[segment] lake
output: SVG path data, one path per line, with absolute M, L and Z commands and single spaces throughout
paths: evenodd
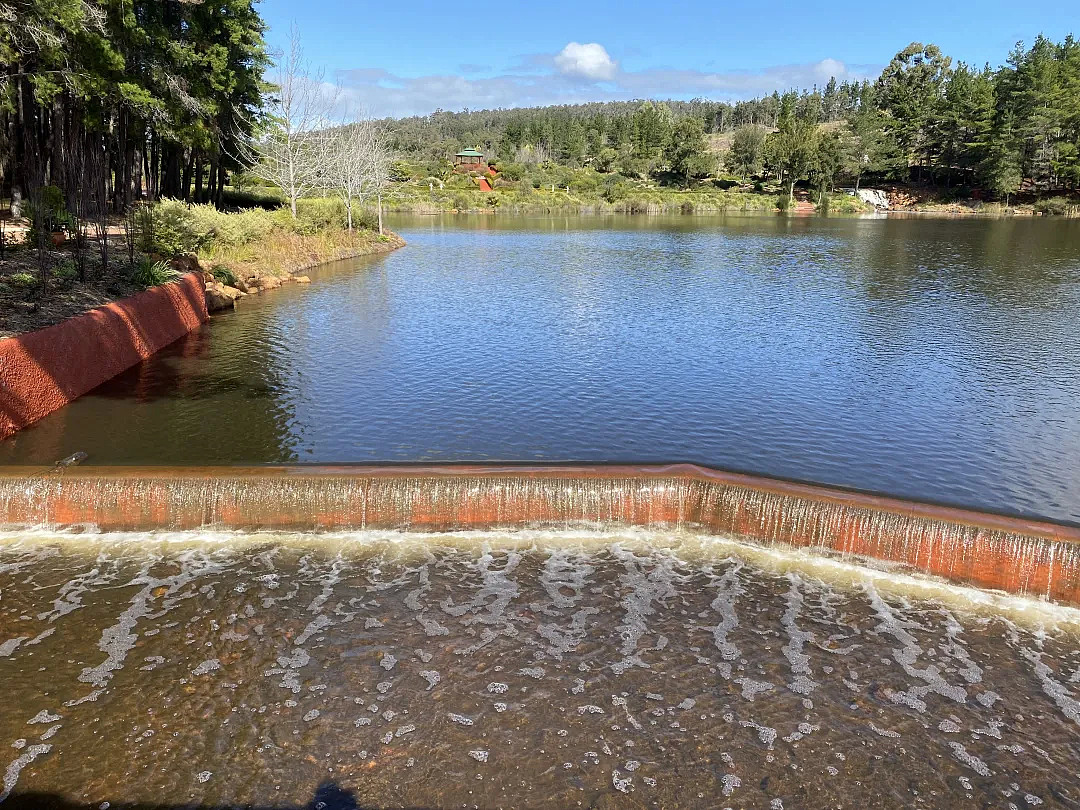
M 313 283 L 246 298 L 238 308 L 0 445 L 0 463 L 43 465 L 82 450 L 93 464 L 221 464 L 245 462 L 508 461 L 685 461 L 1061 520 L 1080 519 L 1080 222 L 1045 219 L 805 218 L 772 216 L 519 218 L 515 217 L 398 217 L 391 224 L 410 244 L 394 254 L 340 263 L 313 273 Z

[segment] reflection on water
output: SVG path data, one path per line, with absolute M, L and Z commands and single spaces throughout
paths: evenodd
M 641 533 L 536 533 L 440 535 L 9 535 L 0 539 L 0 678 L 4 688 L 0 727 L 1 795 L 19 807 L 47 795 L 93 807 L 103 803 L 304 806 L 323 784 L 367 807 L 747 807 L 1076 806 L 1080 799 L 1080 611 L 713 538 Z
M 286 461 L 500 460 L 689 461 L 1063 519 L 1080 520 L 1080 328 L 1080 222 L 1041 219 L 959 220 L 789 218 L 785 217 L 563 218 L 404 218 L 394 224 L 410 241 L 403 251 L 322 271 L 310 287 L 288 288 L 259 297 L 0 446 L 0 463 L 50 463 L 81 449 L 93 463 L 220 463 Z

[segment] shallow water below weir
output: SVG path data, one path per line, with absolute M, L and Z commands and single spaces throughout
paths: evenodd
M 998 807 L 1080 807 L 1080 611 L 832 559 L 689 534 L 625 531 L 295 534 L 61 534 L 37 531 L 0 535 L 0 769 L 4 807 L 159 805 L 163 806 L 357 807 Z

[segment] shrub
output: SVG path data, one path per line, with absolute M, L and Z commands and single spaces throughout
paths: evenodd
M 146 252 L 157 252 L 167 256 L 176 256 L 197 251 L 203 241 L 197 232 L 192 211 L 182 200 L 164 199 L 155 205 L 147 208 L 149 212 L 149 220 L 141 230 L 140 248 Z
M 788 211 L 791 205 L 791 198 L 786 194 L 782 194 L 777 197 L 776 207 L 780 212 L 784 212 Z
M 227 266 L 223 264 L 217 264 L 211 269 L 211 273 L 216 280 L 228 286 L 235 286 L 237 282 L 237 278 L 231 269 Z
M 30 220 L 30 227 L 26 238 L 31 245 L 37 243 L 41 232 L 47 234 L 70 227 L 71 219 L 66 210 L 64 196 L 61 190 L 52 184 L 43 187 L 31 196 L 29 208 Z
M 173 269 L 170 263 L 166 261 L 160 261 L 154 262 L 143 256 L 133 270 L 132 279 L 135 283 L 145 287 L 151 287 L 167 283 L 179 279 L 179 273 Z
M 263 239 L 269 235 L 275 226 L 274 214 L 260 209 L 252 209 L 235 213 L 225 213 L 218 210 L 211 205 L 196 205 L 189 209 L 193 233 L 200 248 L 213 243 L 235 246 L 247 244 Z
M 1051 199 L 1040 200 L 1034 204 L 1034 210 L 1040 214 L 1062 216 L 1069 215 L 1071 207 L 1066 199 L 1059 197 L 1049 198 Z
M 391 163 L 389 171 L 389 180 L 396 182 L 404 182 L 409 180 L 413 177 L 413 172 L 411 166 L 403 161 L 397 160 Z
M 299 200 L 297 204 L 297 218 L 293 220 L 290 214 L 287 221 L 289 228 L 297 233 L 304 235 L 310 235 L 326 229 L 340 229 L 346 226 L 346 216 L 344 203 L 338 199 L 315 198 Z
M 67 259 L 52 269 L 51 274 L 52 278 L 63 288 L 69 288 L 74 284 L 78 277 L 78 272 L 73 260 Z
M 508 181 L 515 182 L 521 180 L 525 173 L 525 167 L 521 164 L 513 162 L 499 162 L 496 167 L 497 171 L 502 178 Z
M 7 276 L 6 283 L 14 287 L 24 289 L 32 287 L 38 283 L 38 279 L 32 274 L 24 272 L 20 272 Z
M 376 211 L 372 209 L 360 209 L 354 208 L 353 213 L 353 224 L 355 228 L 378 231 L 378 216 Z

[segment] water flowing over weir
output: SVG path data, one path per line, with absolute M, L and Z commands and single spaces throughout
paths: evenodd
M 745 538 L 762 545 L 786 545 L 892 561 L 959 582 L 1080 605 L 1080 528 L 901 500 L 862 493 L 725 472 L 690 465 L 568 467 L 478 466 L 171 468 L 72 468 L 29 477 L 25 471 L 0 470 L 0 524 L 9 527 L 47 526 L 54 527 L 93 526 L 101 530 L 179 530 L 209 527 L 243 530 L 320 531 L 371 529 L 438 531 L 477 529 L 637 527 L 688 530 Z

